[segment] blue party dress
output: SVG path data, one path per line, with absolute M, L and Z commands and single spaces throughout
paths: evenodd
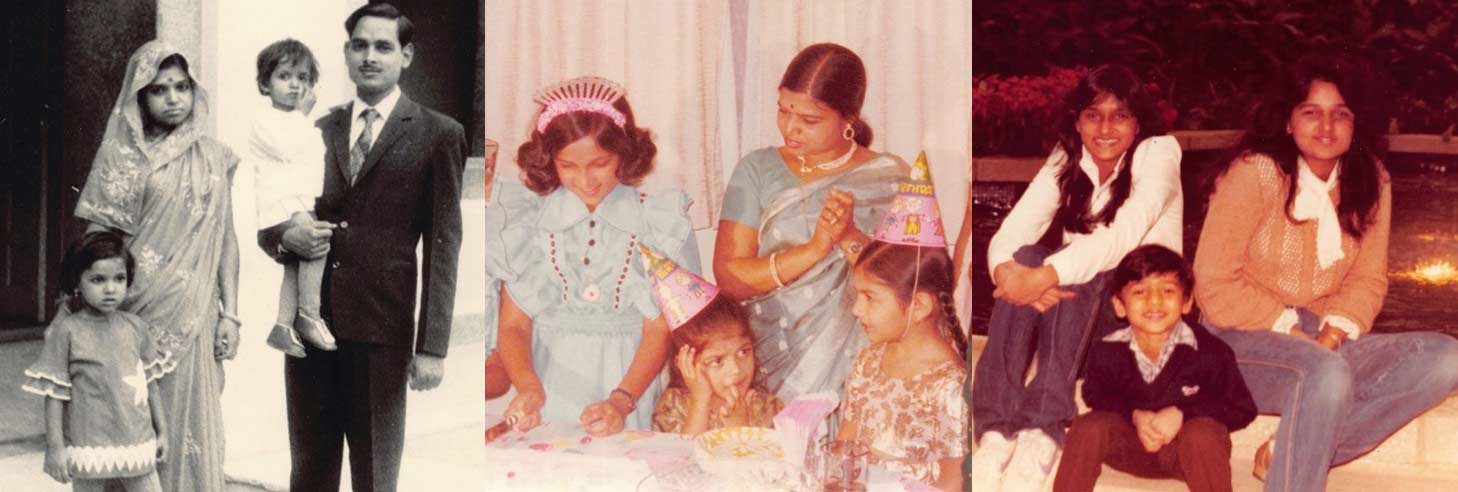
M 591 213 L 582 201 L 562 186 L 542 197 L 513 180 L 498 179 L 486 214 L 487 346 L 493 345 L 498 320 L 499 286 L 504 284 L 506 292 L 532 322 L 531 350 L 533 367 L 547 394 L 542 416 L 546 421 L 576 424 L 584 408 L 607 397 L 625 376 L 642 338 L 644 320 L 660 316 L 636 246 L 642 244 L 664 254 L 684 268 L 700 273 L 698 248 L 687 211 L 691 201 L 680 191 L 645 196 L 632 187 L 618 184 Z M 660 376 L 641 394 L 635 411 L 624 421 L 627 429 L 649 430 L 652 410 L 663 383 Z

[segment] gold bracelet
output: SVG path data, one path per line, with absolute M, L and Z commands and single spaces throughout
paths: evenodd
M 242 324 L 242 320 L 235 315 L 227 312 L 220 309 L 219 315 L 223 319 L 225 319 L 234 323 L 241 328 Z
M 769 260 L 769 270 L 772 278 L 778 288 L 784 288 L 785 286 L 779 274 L 776 262 L 778 251 L 771 253 Z

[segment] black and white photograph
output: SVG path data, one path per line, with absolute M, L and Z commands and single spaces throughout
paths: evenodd
M 7 79 L 3 86 L 3 184 L 0 189 L 4 245 L 0 340 L 0 489 L 24 491 L 96 490 L 167 491 L 480 490 L 481 369 L 485 358 L 481 228 L 485 191 L 482 2 L 149 0 L 107 2 L 23 0 L 3 6 Z

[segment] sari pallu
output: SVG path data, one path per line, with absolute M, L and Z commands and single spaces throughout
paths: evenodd
M 831 253 L 799 277 L 784 287 L 743 301 L 755 338 L 755 349 L 759 367 L 758 382 L 787 402 L 803 394 L 827 390 L 841 391 L 856 352 L 866 344 L 866 338 L 851 310 L 855 294 L 850 285 L 850 264 L 839 248 L 833 248 Z M 870 236 L 888 208 L 895 194 L 895 184 L 909 172 L 909 165 L 889 154 L 883 154 L 849 170 L 811 182 L 797 184 L 784 191 L 765 208 L 760 219 L 758 255 L 762 257 L 809 241 L 829 189 L 839 189 L 855 195 L 855 226 Z
M 192 117 L 158 142 L 146 142 L 136 93 L 156 77 L 159 62 L 178 51 L 156 40 L 143 45 L 132 55 L 118 100 L 110 116 L 105 135 L 77 204 L 76 217 L 122 232 L 136 263 L 135 273 L 121 309 L 138 315 L 153 326 L 152 336 L 158 347 L 173 353 L 178 363 L 175 372 L 158 381 L 168 431 L 166 453 L 158 470 L 164 491 L 222 492 L 224 486 L 223 465 L 224 437 L 220 405 L 223 382 L 222 363 L 214 357 L 213 345 L 220 307 L 219 272 L 223 243 L 231 223 L 231 178 L 239 159 L 226 147 L 201 133 L 194 123 L 208 111 L 206 93 L 194 85 Z

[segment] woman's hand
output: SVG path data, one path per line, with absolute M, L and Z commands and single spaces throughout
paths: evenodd
M 239 332 L 239 327 L 234 321 L 220 317 L 216 329 L 214 340 L 214 350 L 215 358 L 219 360 L 231 360 L 236 356 L 238 348 Z
M 540 388 L 521 389 L 508 405 L 505 412 L 505 417 L 509 420 L 514 418 L 516 423 L 512 426 L 515 431 L 524 432 L 541 424 L 541 409 L 544 405 L 546 397 L 544 391 Z
M 43 468 L 46 474 L 47 474 L 60 483 L 69 483 L 71 479 L 68 463 L 69 463 L 69 454 L 64 446 L 48 446 L 45 455 Z
M 849 228 L 854 228 L 853 218 L 854 197 L 850 193 L 833 188 L 827 195 L 810 241 L 820 251 L 826 254 L 843 238 Z
M 580 417 L 580 421 L 590 436 L 601 437 L 615 434 L 623 430 L 626 416 L 629 412 L 626 406 L 622 407 L 610 397 L 609 398 L 592 404 L 585 408 Z
M 689 391 L 689 395 L 692 401 L 702 401 L 707 402 L 712 396 L 712 390 L 709 383 L 709 378 L 705 367 L 696 363 L 696 349 L 686 345 L 681 347 L 675 358 L 675 363 L 684 381 L 685 386 Z
M 1049 289 L 1055 289 L 1058 285 L 1057 273 L 1050 266 L 1029 267 L 1010 261 L 997 266 L 994 273 L 997 286 L 993 293 L 994 298 L 1001 299 L 1015 305 L 1030 305 L 1040 300 Z

